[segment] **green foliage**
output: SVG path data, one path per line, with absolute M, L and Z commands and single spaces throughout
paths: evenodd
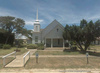
M 66 41 L 67 40 L 71 41 L 76 42 L 77 46 L 83 51 L 86 51 L 89 46 L 91 43 L 91 42 L 95 41 L 97 37 L 100 37 L 100 20 L 99 20 L 94 23 L 92 22 L 94 21 L 90 21 L 88 24 L 87 22 L 84 18 L 80 23 L 80 26 L 76 25 L 71 25 L 73 26 L 66 25 L 66 26 L 63 33 L 63 37 Z M 84 49 L 82 46 L 82 45 L 85 47 Z
M 0 49 L 4 48 L 3 47 L 3 44 L 0 44 Z
M 26 41 L 21 39 L 18 39 L 14 41 L 18 43 L 15 43 L 16 46 L 17 44 L 19 48 L 26 47 L 27 47 Z
M 18 48 L 19 47 L 20 48 L 27 47 L 27 44 L 19 44 Z
M 6 31 L 7 33 L 7 35 L 5 39 L 6 39 L 5 42 L 5 44 L 7 44 L 9 39 L 12 32 L 15 31 L 17 33 L 21 33 L 22 29 L 23 30 L 25 23 L 23 19 L 17 18 L 10 16 L 0 16 L 0 25 L 2 28 L 1 29 Z
M 8 36 L 7 32 L 0 32 L 0 44 L 5 44 L 6 39 Z M 10 34 L 9 37 L 7 44 L 13 45 L 14 39 L 14 37 L 15 39 L 14 34 Z
M 4 44 L 6 45 L 3 45 L 3 49 L 10 49 L 11 47 L 12 46 L 8 44 Z
M 27 47 L 29 49 L 33 49 L 44 50 L 44 44 L 40 43 L 38 44 L 28 44 Z
M 20 31 L 22 35 L 24 35 L 28 37 L 29 38 L 31 38 L 32 35 L 31 30 L 24 29 Z
M 44 50 L 44 44 L 40 43 L 36 45 L 38 45 L 38 50 Z
M 21 29 L 23 28 L 25 24 L 24 20 L 20 19 L 21 18 L 17 18 L 10 16 L 0 16 L 0 25 L 2 28 L 3 29 L 10 33 L 12 33 L 13 29 L 15 31 L 23 30 Z
M 38 46 L 35 44 L 30 44 L 26 46 L 28 47 L 26 48 L 31 49 L 37 49 Z
M 84 19 L 80 21 L 80 27 L 83 28 L 87 25 L 87 21 Z

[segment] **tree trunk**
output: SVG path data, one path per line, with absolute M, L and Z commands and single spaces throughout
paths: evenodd
M 9 34 L 8 37 L 6 39 L 5 44 L 9 43 L 8 42 L 8 40 L 10 36 Z
M 81 51 L 85 51 L 84 50 L 81 44 L 79 43 L 81 42 L 77 42 L 77 44 L 78 44 Z
M 86 52 L 90 44 L 89 40 L 88 42 L 87 42 L 84 44 L 85 48 L 84 48 Z

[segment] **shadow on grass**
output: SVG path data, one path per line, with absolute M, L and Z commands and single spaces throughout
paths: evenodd
M 88 55 L 100 57 L 100 53 L 90 51 L 86 51 L 74 50 L 68 49 L 64 49 L 63 52 L 70 52 L 68 53 L 75 52 L 79 52 L 80 54 L 84 54 L 85 56 L 86 52 L 87 52 L 90 54 Z
M 100 53 L 90 51 L 86 51 L 90 54 L 88 55 L 100 57 Z M 87 53 L 85 52 L 79 51 L 80 53 L 85 54 Z

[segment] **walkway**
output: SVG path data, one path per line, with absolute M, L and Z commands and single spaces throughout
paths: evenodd
M 86 55 L 39 55 L 39 57 L 86 57 Z M 87 56 L 90 57 L 97 57 L 95 56 Z M 30 57 L 35 57 L 35 55 L 34 55 Z M 98 58 L 100 58 L 99 56 Z
M 24 66 L 23 61 L 23 56 L 28 52 L 25 53 L 21 55 L 16 56 L 16 59 L 15 59 L 4 67 L 23 67 Z M 30 56 L 32 56 L 33 52 L 34 54 L 36 50 L 30 50 Z M 25 64 L 29 58 L 29 56 L 26 56 L 25 59 Z
M 56 51 L 59 50 L 64 50 L 64 48 L 62 47 L 56 47 L 50 48 L 52 47 L 46 47 L 45 50 L 51 50 L 49 51 L 56 50 Z
M 5 70 L 0 70 L 0 73 L 100 73 L 100 70 L 98 69 L 53 69 L 55 70 L 47 69 L 33 69 L 25 70 L 27 69 L 18 70 L 12 69 L 9 69 Z

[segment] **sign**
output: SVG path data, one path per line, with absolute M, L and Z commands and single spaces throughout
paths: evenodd
M 38 63 L 38 56 L 39 56 L 37 52 L 36 52 L 35 56 L 36 54 L 36 63 Z
M 86 54 L 87 58 L 89 54 L 87 52 Z
M 38 53 L 36 53 L 36 57 L 38 57 Z
M 88 58 L 89 53 L 87 51 L 86 55 L 87 59 L 87 65 L 89 63 Z

